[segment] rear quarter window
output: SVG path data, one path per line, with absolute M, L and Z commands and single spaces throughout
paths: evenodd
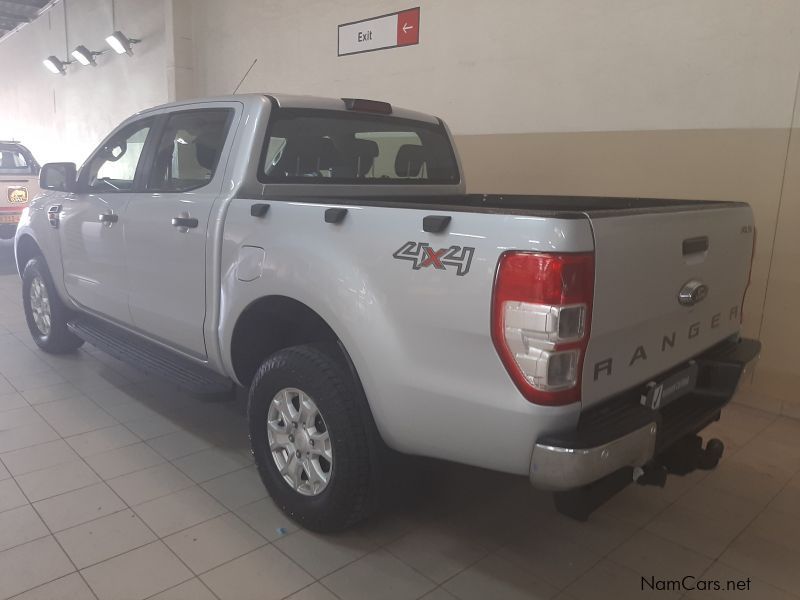
M 315 109 L 274 109 L 267 134 L 259 168 L 259 180 L 264 183 L 381 184 L 454 184 L 460 182 L 460 175 L 449 137 L 443 125 L 388 116 Z

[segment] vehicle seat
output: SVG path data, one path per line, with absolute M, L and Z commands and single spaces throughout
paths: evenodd
M 423 169 L 427 163 L 427 158 L 424 146 L 413 144 L 404 144 L 399 149 L 395 161 L 395 170 L 398 177 L 405 177 L 414 178 L 419 177 Z
M 376 141 L 363 139 L 353 139 L 348 145 L 346 159 L 341 171 L 337 171 L 337 175 L 347 178 L 364 178 L 374 167 L 375 160 L 379 153 L 379 147 Z
M 297 136 L 287 140 L 287 145 L 277 166 L 277 171 L 282 172 L 289 176 L 319 176 L 321 171 L 330 170 L 341 164 L 341 157 L 334 144 L 330 138 L 321 138 L 309 136 Z

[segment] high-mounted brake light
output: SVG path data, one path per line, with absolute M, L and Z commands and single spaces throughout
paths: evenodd
M 342 98 L 343 101 L 347 110 L 376 113 L 381 114 L 392 114 L 392 105 L 386 102 L 364 99 L 346 98 Z
M 532 403 L 547 405 L 562 405 L 579 401 L 581 372 L 590 330 L 594 282 L 594 257 L 592 253 L 570 254 L 552 254 L 521 252 L 507 252 L 501 256 L 498 264 L 493 295 L 491 322 L 492 338 L 500 358 L 521 393 Z

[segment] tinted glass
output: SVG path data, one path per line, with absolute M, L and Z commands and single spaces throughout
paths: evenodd
M 0 148 L 0 174 L 31 174 L 31 166 L 25 154 L 18 150 L 11 148 Z
M 278 109 L 272 116 L 264 149 L 259 178 L 265 182 L 404 184 L 452 184 L 459 182 L 458 168 L 449 138 L 442 125 L 387 116 L 337 111 L 302 109 Z
M 158 146 L 148 185 L 148 190 L 166 192 L 180 192 L 198 188 L 207 184 L 213 177 L 226 139 L 232 113 L 232 109 L 200 109 L 170 114 Z
M 127 191 L 132 189 L 136 173 L 152 123 L 148 121 L 135 123 L 116 134 L 102 147 L 92 159 L 88 169 L 88 175 L 87 184 L 90 189 L 100 191 Z

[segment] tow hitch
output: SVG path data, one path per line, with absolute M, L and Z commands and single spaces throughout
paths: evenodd
M 709 470 L 716 468 L 724 452 L 724 443 L 720 440 L 712 437 L 703 448 L 703 440 L 699 435 L 691 434 L 683 437 L 647 465 L 635 468 L 627 467 L 619 470 L 602 479 L 580 488 L 554 494 L 556 508 L 560 513 L 580 521 L 586 521 L 592 512 L 633 481 L 641 485 L 650 485 L 664 487 L 668 475 L 686 475 L 698 469 Z

